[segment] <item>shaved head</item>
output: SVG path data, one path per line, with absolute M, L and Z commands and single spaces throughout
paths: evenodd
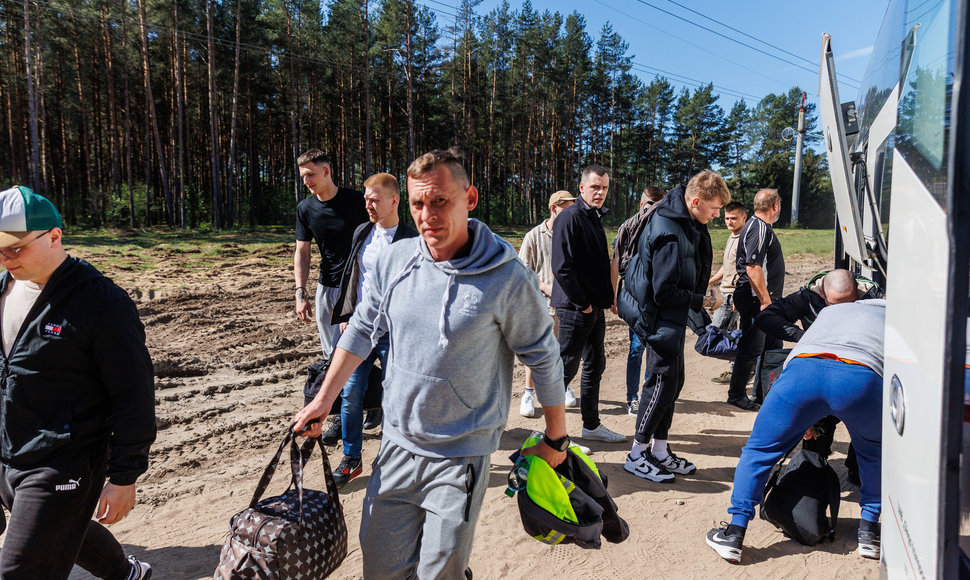
M 850 271 L 843 269 L 836 269 L 827 273 L 822 280 L 822 291 L 827 305 L 856 301 L 857 297 L 858 284 L 855 277 Z

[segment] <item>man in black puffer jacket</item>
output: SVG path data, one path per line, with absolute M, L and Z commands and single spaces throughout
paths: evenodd
M 625 320 L 635 320 L 631 326 L 645 346 L 647 378 L 642 388 L 633 447 L 625 463 L 625 469 L 637 476 L 656 482 L 673 482 L 674 473 L 688 475 L 696 471 L 696 465 L 670 452 L 667 442 L 675 402 L 684 383 L 684 345 L 688 310 L 712 306 L 714 299 L 705 295 L 711 269 L 712 249 L 706 222 L 718 216 L 722 206 L 730 201 L 729 190 L 719 174 L 706 170 L 694 176 L 685 189 L 679 186 L 670 192 L 659 202 L 652 218 L 639 239 L 637 254 L 629 264 L 618 300 L 618 309 Z
M 97 577 L 112 580 L 144 580 L 151 576 L 150 565 L 125 556 L 119 543 L 102 524 L 112 524 L 124 518 L 135 504 L 137 478 L 147 470 L 149 449 L 156 436 L 153 369 L 145 341 L 145 331 L 130 296 L 86 262 L 68 256 L 62 245 L 61 219 L 52 203 L 23 186 L 0 192 L 0 265 L 7 269 L 0 278 L 0 341 L 2 345 L 0 383 L 0 499 L 11 515 L 0 559 L 0 575 L 4 580 L 67 579 L 75 563 Z

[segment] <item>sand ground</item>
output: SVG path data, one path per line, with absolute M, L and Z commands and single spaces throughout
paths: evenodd
M 221 256 L 203 270 L 186 269 L 176 254 L 148 273 L 121 270 L 105 272 L 135 297 L 146 328 L 156 371 L 158 433 L 148 473 L 139 481 L 139 502 L 128 518 L 111 528 L 129 553 L 152 563 L 156 580 L 211 578 L 232 514 L 245 507 L 290 418 L 301 406 L 305 368 L 319 357 L 315 326 L 299 323 L 293 313 L 290 269 L 271 258 L 293 255 L 289 244 L 254 252 L 226 243 Z M 541 429 L 542 419 L 525 419 L 518 414 L 520 388 L 512 399 L 508 428 L 492 458 L 489 487 L 479 521 L 471 566 L 476 578 L 629 578 L 649 576 L 668 578 L 739 577 L 774 578 L 875 578 L 879 564 L 856 556 L 855 529 L 859 518 L 858 491 L 845 483 L 837 540 L 810 549 L 787 539 L 767 522 L 753 521 L 746 539 L 743 564 L 735 566 L 722 561 L 704 543 L 705 532 L 726 518 L 734 467 L 756 415 L 725 404 L 726 387 L 710 382 L 727 364 L 695 355 L 688 339 L 686 384 L 679 401 L 670 439 L 673 450 L 697 463 L 698 473 L 669 484 L 655 484 L 626 474 L 622 466 L 630 445 L 587 442 L 599 467 L 609 477 L 609 488 L 632 532 L 626 542 L 589 551 L 573 546 L 547 546 L 532 539 L 522 530 L 515 503 L 503 494 L 510 465 L 507 457 L 533 429 Z M 600 405 L 603 422 L 612 429 L 630 435 L 634 424 L 624 407 L 627 328 L 617 317 L 608 314 L 606 344 L 609 361 L 603 380 Z M 357 540 L 362 499 L 381 433 L 366 433 L 364 474 L 347 485 L 341 495 L 350 534 L 349 555 L 334 577 L 360 578 L 363 561 Z M 820 259 L 789 256 L 788 265 L 789 292 L 827 264 Z M 844 481 L 845 430 L 839 429 L 832 462 Z M 568 409 L 568 428 L 575 437 L 582 430 L 579 409 Z M 281 467 L 270 492 L 282 491 L 289 468 Z M 309 486 L 324 488 L 319 466 L 308 473 Z M 340 449 L 330 448 L 332 465 L 340 460 Z M 516 367 L 515 385 L 523 384 L 523 368 Z M 76 568 L 72 580 L 91 578 Z

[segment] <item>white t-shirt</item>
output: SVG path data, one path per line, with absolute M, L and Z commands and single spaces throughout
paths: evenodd
M 27 281 L 19 281 L 11 278 L 3 295 L 0 299 L 0 317 L 2 321 L 2 344 L 4 355 L 9 355 L 27 315 L 37 300 L 43 289 L 43 285 Z
M 358 301 L 364 297 L 369 287 L 369 282 L 379 254 L 385 248 L 391 244 L 398 228 L 399 224 L 391 228 L 386 229 L 375 223 L 357 257 L 360 274 L 358 282 L 357 295 Z

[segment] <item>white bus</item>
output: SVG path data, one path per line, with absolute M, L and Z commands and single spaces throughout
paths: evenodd
M 883 283 L 887 296 L 887 314 L 883 416 L 881 576 L 891 578 L 970 578 L 967 556 L 970 551 L 970 427 L 965 399 L 970 239 L 970 58 L 966 0 L 890 0 L 859 94 L 853 103 L 842 103 L 837 87 L 832 39 L 823 34 L 819 108 L 837 207 L 836 265 L 857 270 Z

